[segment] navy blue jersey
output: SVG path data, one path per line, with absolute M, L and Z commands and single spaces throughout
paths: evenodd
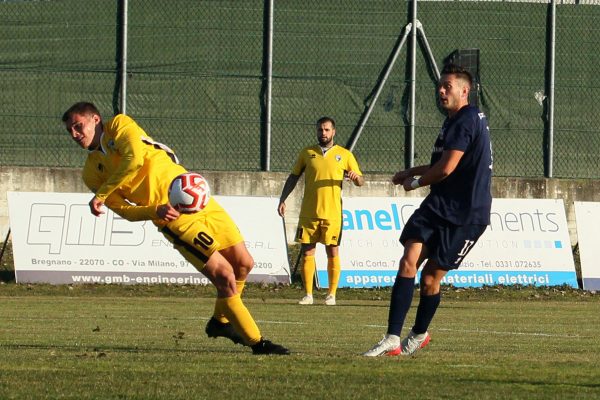
M 444 150 L 457 150 L 465 152 L 455 170 L 441 182 L 431 185 L 431 190 L 429 194 L 424 200 L 420 207 L 428 209 L 442 218 L 456 225 L 473 224 L 490 225 L 491 195 L 492 153 L 489 129 L 486 116 L 476 106 L 464 106 L 453 118 L 446 118 L 439 135 L 435 143 L 431 158 L 431 165 L 439 161 Z

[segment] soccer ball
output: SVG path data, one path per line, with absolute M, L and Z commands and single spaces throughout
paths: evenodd
M 181 213 L 194 213 L 203 209 L 208 203 L 210 196 L 210 191 L 208 183 L 202 175 L 192 172 L 188 172 L 179 175 L 173 179 L 169 187 L 168 195 L 171 206 Z

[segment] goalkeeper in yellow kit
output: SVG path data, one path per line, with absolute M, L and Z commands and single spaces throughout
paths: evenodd
M 223 208 L 212 197 L 204 209 L 194 214 L 181 214 L 168 203 L 168 187 L 173 178 L 187 171 L 179 164 L 175 155 L 171 149 L 155 141 L 130 117 L 120 114 L 104 122 L 97 108 L 91 103 L 81 102 L 73 105 L 64 114 L 62 119 L 72 139 L 89 152 L 83 171 L 83 179 L 86 185 L 95 195 L 89 203 L 91 212 L 97 216 L 103 213 L 104 205 L 128 221 L 151 220 L 180 253 L 215 285 L 217 292 L 214 314 L 206 326 L 206 332 L 209 337 L 222 336 L 251 347 L 254 354 L 290 354 L 288 349 L 263 338 L 253 318 L 240 298 L 247 276 L 255 263 L 244 244 L 243 238 L 236 225 Z
M 364 179 L 354 155 L 348 150 L 334 143 L 334 137 L 336 132 L 334 119 L 325 116 L 317 121 L 316 126 L 318 144 L 304 148 L 300 153 L 294 166 L 283 187 L 278 208 L 278 214 L 284 218 L 286 209 L 285 201 L 294 189 L 301 175 L 305 173 L 305 187 L 296 236 L 296 241 L 302 244 L 303 263 L 301 273 L 305 288 L 306 294 L 298 303 L 304 305 L 313 304 L 313 279 L 316 268 L 315 259 L 316 243 L 325 244 L 328 261 L 327 267 L 329 284 L 325 305 L 336 305 L 336 294 L 341 271 L 339 253 L 339 245 L 342 233 L 342 183 L 344 179 L 350 180 L 357 186 L 364 185 Z

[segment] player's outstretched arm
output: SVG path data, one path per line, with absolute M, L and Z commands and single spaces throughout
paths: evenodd
M 163 217 L 159 217 L 159 208 L 163 205 L 158 205 L 154 204 L 145 206 L 137 205 L 130 202 L 125 199 L 117 192 L 113 192 L 106 200 L 105 205 L 111 210 L 123 218 L 129 221 L 139 221 L 163 219 Z M 171 220 L 164 219 L 166 222 Z
M 294 189 L 301 175 L 290 174 L 287 179 L 282 190 L 278 207 L 278 214 L 282 217 L 284 217 L 286 208 L 285 201 L 289 196 Z
M 440 182 L 450 175 L 456 168 L 465 152 L 457 150 L 445 150 L 442 154 L 442 158 L 434 164 L 423 173 L 418 180 L 414 177 L 417 173 L 411 176 L 408 176 L 402 183 L 405 190 L 410 191 L 420 187 L 434 184 Z
M 397 172 L 392 178 L 392 183 L 395 185 L 403 184 L 407 178 L 416 176 L 420 176 L 426 173 L 430 167 L 429 165 L 421 165 Z

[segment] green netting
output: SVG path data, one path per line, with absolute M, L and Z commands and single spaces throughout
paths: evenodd
M 235 170 L 260 170 L 265 127 L 266 38 L 266 1 L 130 0 L 128 11 L 127 113 L 137 119 L 150 135 L 174 148 L 190 169 Z M 104 0 L 0 1 L 0 165 L 49 166 L 80 166 L 85 155 L 69 140 L 59 119 L 64 109 L 79 100 L 94 101 L 107 117 L 120 109 L 121 2 Z M 274 19 L 272 107 L 270 168 L 288 172 L 300 148 L 315 142 L 314 122 L 325 114 L 337 119 L 337 142 L 346 145 L 371 99 L 383 69 L 411 16 L 410 2 L 394 0 L 296 0 L 275 1 Z M 549 68 L 550 4 L 538 2 L 440 1 L 418 1 L 418 17 L 439 68 L 445 58 L 457 49 L 480 49 L 481 108 L 489 115 L 494 149 L 496 176 L 543 176 Z M 600 178 L 600 156 L 595 149 L 600 143 L 597 99 L 600 89 L 595 79 L 600 61 L 600 5 L 574 4 L 557 5 L 555 102 L 553 175 L 557 177 Z M 408 128 L 410 71 L 407 42 L 404 46 L 354 150 L 365 172 L 392 172 L 404 166 Z M 416 164 L 428 163 L 430 150 L 443 118 L 436 106 L 434 77 L 421 41 L 417 53 L 414 160 Z

